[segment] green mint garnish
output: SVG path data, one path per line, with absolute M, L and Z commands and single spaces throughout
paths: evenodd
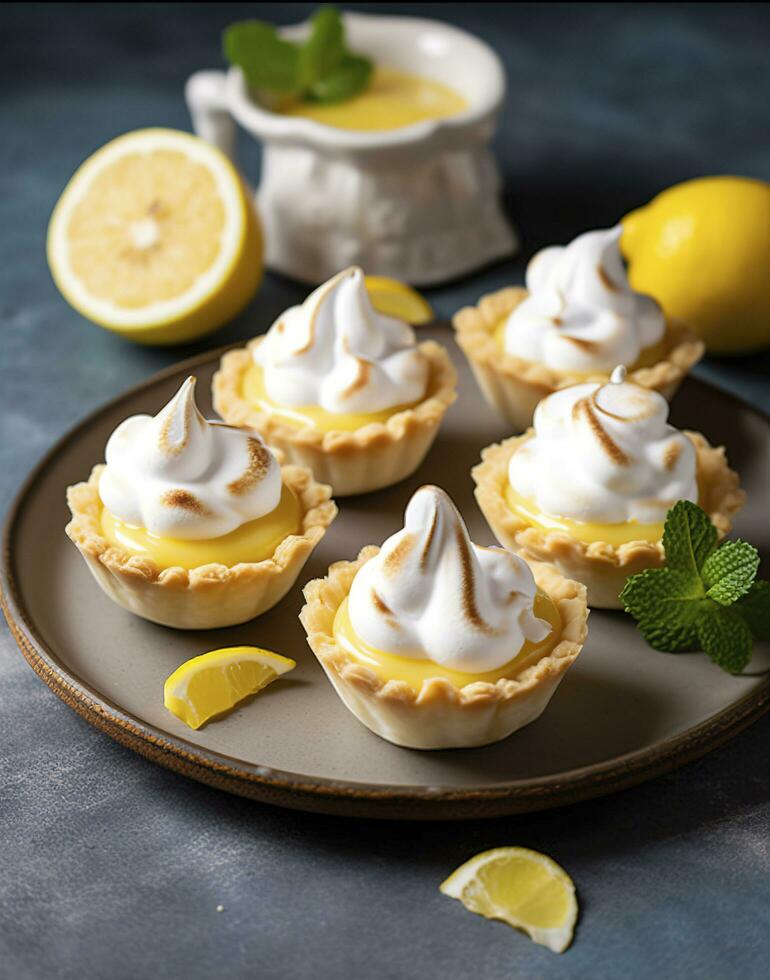
M 737 602 L 735 607 L 740 613 L 756 639 L 770 641 L 770 582 L 763 580 L 756 580 L 746 594 Z
M 717 532 L 709 517 L 702 509 L 688 501 L 680 500 L 668 512 L 664 527 L 663 542 L 668 567 L 696 576 L 709 556 L 717 545 Z
M 754 547 L 740 540 L 726 542 L 709 556 L 703 566 L 701 573 L 707 596 L 723 606 L 730 606 L 748 592 L 755 580 L 759 566 L 759 555 Z
M 703 591 L 697 578 L 679 570 L 668 568 L 646 570 L 629 578 L 620 597 L 625 609 L 636 619 L 640 630 L 649 644 L 658 650 L 673 652 L 693 649 L 697 644 L 697 628 L 696 623 L 699 603 L 703 598 Z
M 666 568 L 646 570 L 629 578 L 620 596 L 624 608 L 636 619 L 639 630 L 653 648 L 668 652 L 702 649 L 717 664 L 728 673 L 740 673 L 750 661 L 753 639 L 770 639 L 770 582 L 756 579 L 760 557 L 754 547 L 740 540 L 717 543 L 717 532 L 707 514 L 693 502 L 679 501 L 667 512 L 663 540 L 666 557 Z
M 372 73 L 372 63 L 367 59 L 353 54 L 346 54 L 334 70 L 318 82 L 308 94 L 308 98 L 314 101 L 329 104 L 345 100 L 365 88 Z
M 299 81 L 303 90 L 312 91 L 318 83 L 336 70 L 345 55 L 344 27 L 339 12 L 328 7 L 319 9 L 311 18 L 311 31 L 306 41 L 299 49 Z
M 753 640 L 751 630 L 736 609 L 722 606 L 706 606 L 702 611 L 697 620 L 698 637 L 702 648 L 716 664 L 729 673 L 740 673 L 747 665 L 751 657 Z
M 231 64 L 240 66 L 250 86 L 283 94 L 293 94 L 299 90 L 299 54 L 296 46 L 282 39 L 271 25 L 258 21 L 244 21 L 233 24 L 225 30 L 223 37 L 224 55 Z
M 330 103 L 350 99 L 368 84 L 374 66 L 368 59 L 351 53 L 346 49 L 343 20 L 334 7 L 323 7 L 316 11 L 310 19 L 311 28 L 308 37 L 302 42 L 296 43 L 283 39 L 272 25 L 259 21 L 242 21 L 229 26 L 223 34 L 223 48 L 226 59 L 233 65 L 240 67 L 252 88 L 311 101 Z

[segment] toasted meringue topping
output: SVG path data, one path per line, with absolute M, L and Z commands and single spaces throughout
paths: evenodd
M 417 348 L 414 331 L 408 324 L 376 312 L 371 304 L 361 268 L 353 267 L 340 273 L 311 293 L 302 305 L 291 308 L 281 315 L 254 351 L 254 361 L 264 368 L 264 383 L 268 396 L 279 405 L 300 407 L 314 405 L 333 413 L 371 413 L 421 400 L 426 392 L 428 365 Z
M 650 297 L 634 292 L 629 285 L 619 249 L 621 231 L 619 227 L 585 233 L 565 247 L 553 246 L 538 252 L 528 264 L 526 280 L 529 295 L 510 315 L 504 330 L 504 346 L 507 353 L 563 371 L 608 371 L 616 364 L 632 365 L 638 360 L 643 350 L 659 342 L 665 333 L 665 320 L 657 303 Z
M 540 642 L 549 634 L 550 626 L 532 613 L 537 589 L 530 569 L 523 560 L 502 548 L 482 548 L 470 542 L 465 524 L 447 494 L 437 487 L 423 486 L 413 496 L 406 509 L 404 528 L 386 541 L 378 554 L 361 568 L 352 583 L 349 600 L 349 617 L 356 634 L 367 644 L 383 652 L 433 662 L 458 671 L 479 673 L 497 669 L 515 658 L 527 641 Z
M 282 481 L 279 464 L 255 433 L 204 419 L 197 407 L 194 396 L 195 378 L 190 377 L 157 416 L 138 415 L 127 419 L 113 432 L 106 446 L 106 467 L 100 480 L 99 491 L 102 503 L 114 516 L 127 523 L 164 537 L 186 540 L 211 539 L 230 533 L 242 525 L 272 512 L 279 505 Z
M 668 508 L 681 498 L 697 502 L 696 457 L 691 440 L 667 423 L 668 403 L 660 394 L 627 381 L 624 367 L 614 370 L 608 385 L 582 384 L 559 390 L 538 404 L 534 417 L 535 435 L 510 457 L 509 476 L 511 487 L 522 497 L 535 503 L 543 513 L 577 521 L 608 524 L 634 521 L 645 524 L 663 523 Z

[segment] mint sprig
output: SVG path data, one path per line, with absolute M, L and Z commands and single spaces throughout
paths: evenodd
M 339 12 L 334 7 L 322 7 L 310 17 L 310 31 L 304 42 L 296 43 L 283 39 L 272 25 L 256 20 L 238 22 L 228 26 L 223 35 L 223 48 L 226 59 L 233 65 L 240 67 L 252 88 L 299 99 L 327 103 L 343 101 L 355 95 L 368 84 L 373 68 L 371 61 L 348 51 L 345 41 L 344 23 Z
M 750 661 L 754 639 L 770 639 L 770 582 L 757 579 L 759 556 L 754 546 L 740 540 L 717 543 L 717 532 L 707 514 L 693 502 L 679 500 L 668 512 L 664 527 L 663 542 L 667 565 L 660 569 L 649 569 L 628 578 L 620 597 L 624 607 L 636 620 L 639 630 L 653 648 L 668 652 L 702 649 L 719 667 L 732 674 L 740 673 Z

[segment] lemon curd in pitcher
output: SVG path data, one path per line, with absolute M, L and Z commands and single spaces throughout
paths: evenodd
M 304 100 L 276 107 L 276 111 L 284 115 L 307 118 L 334 128 L 357 131 L 386 131 L 408 126 L 425 120 L 449 117 L 464 111 L 468 104 L 460 94 L 448 85 L 419 75 L 379 66 L 374 71 L 370 84 L 358 94 L 343 102 L 328 104 L 318 103 Z

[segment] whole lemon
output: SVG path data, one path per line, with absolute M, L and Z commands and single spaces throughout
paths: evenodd
M 629 264 L 629 278 L 634 290 L 652 295 L 661 305 L 668 316 L 683 321 L 700 335 L 710 353 L 740 354 L 770 345 L 770 184 L 760 180 L 729 176 L 716 176 L 691 180 L 666 189 L 648 204 L 623 218 L 622 250 Z

